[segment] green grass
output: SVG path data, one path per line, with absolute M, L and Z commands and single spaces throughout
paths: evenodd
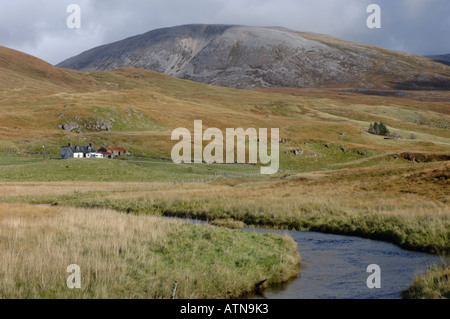
M 41 162 L 44 158 L 42 156 L 36 157 L 38 156 L 20 156 L 15 154 L 1 153 L 0 154 L 0 167 L 6 166 L 17 165 L 24 165 Z
M 215 165 L 176 164 L 168 160 L 163 160 L 135 157 L 123 159 L 84 159 L 50 160 L 43 161 L 40 156 L 28 157 L 22 157 L 18 155 L 0 154 L 0 181 L 46 181 L 50 182 L 65 181 L 72 181 L 125 182 L 186 181 L 200 181 L 213 180 L 216 175 L 251 176 L 259 177 L 259 167 L 251 165 L 238 164 L 234 165 L 219 164 Z
M 241 229 L 245 227 L 245 223 L 231 219 L 216 219 L 210 222 L 210 223 L 215 226 L 223 227 L 233 229 Z
M 435 265 L 431 267 L 426 274 L 416 278 L 413 284 L 406 290 L 402 292 L 403 298 L 408 299 L 450 299 L 450 266 L 448 262 L 440 265 Z
M 354 162 L 363 161 L 363 166 L 370 166 L 369 160 L 382 154 L 382 152 L 377 150 L 344 146 L 345 143 L 337 141 L 332 143 L 325 141 L 308 141 L 301 144 L 280 145 L 280 167 L 287 172 L 303 172 L 319 170 L 324 170 L 332 168 L 336 169 L 342 166 L 351 166 Z M 300 149 L 304 151 L 303 155 L 298 156 L 292 153 L 291 150 Z

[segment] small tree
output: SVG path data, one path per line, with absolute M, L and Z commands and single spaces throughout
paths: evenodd
M 379 125 L 379 135 L 386 136 L 390 134 L 390 132 L 384 123 L 381 122 Z
M 368 133 L 379 135 L 386 136 L 390 134 L 390 132 L 384 123 L 380 122 L 381 123 L 375 122 L 373 125 L 371 122 Z

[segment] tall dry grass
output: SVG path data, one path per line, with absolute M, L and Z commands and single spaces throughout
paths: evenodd
M 178 281 L 177 298 L 218 298 L 235 297 L 252 290 L 257 282 L 267 278 L 269 283 L 281 282 L 296 274 L 299 261 L 295 243 L 291 239 L 274 236 L 257 235 L 210 226 L 197 226 L 150 216 L 137 216 L 122 214 L 106 209 L 90 209 L 39 207 L 11 203 L 0 205 L 0 298 L 170 298 L 173 282 Z M 67 288 L 66 281 L 69 274 L 66 270 L 71 263 L 81 267 L 82 288 L 72 290 Z
M 436 167 L 440 167 L 438 163 L 409 171 L 409 166 L 402 169 L 383 172 L 378 168 L 367 171 L 357 170 L 350 174 L 315 174 L 284 181 L 279 180 L 254 182 L 226 180 L 220 183 L 205 184 L 168 184 L 155 188 L 87 195 L 69 199 L 60 197 L 61 204 L 89 207 L 100 207 L 139 214 L 151 214 L 194 218 L 208 220 L 222 220 L 231 219 L 258 226 L 310 230 L 355 235 L 392 242 L 404 248 L 444 255 L 449 255 L 450 246 L 448 237 L 450 226 L 450 210 L 448 204 L 448 188 L 446 180 L 436 178 L 428 172 L 429 166 L 434 173 Z M 406 176 L 417 176 L 423 178 L 419 182 L 411 183 Z M 437 175 L 445 175 L 448 168 L 444 167 L 442 171 L 437 170 Z

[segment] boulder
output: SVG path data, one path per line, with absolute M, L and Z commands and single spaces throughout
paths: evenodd
M 62 125 L 62 129 L 65 131 L 72 131 L 72 129 L 73 129 L 71 125 L 66 123 L 67 124 Z
M 69 122 L 71 123 L 67 123 L 63 125 L 62 124 L 62 129 L 66 131 L 72 131 L 76 129 L 80 129 L 81 128 L 78 123 L 74 122 Z
M 300 149 L 293 149 L 295 150 L 291 150 L 291 154 L 292 153 L 297 156 L 301 156 L 304 152 L 304 150 Z

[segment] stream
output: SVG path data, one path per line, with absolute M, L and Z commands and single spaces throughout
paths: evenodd
M 291 236 L 297 244 L 301 259 L 301 268 L 298 278 L 286 284 L 276 287 L 272 287 L 265 291 L 263 295 L 250 294 L 246 298 L 291 299 L 396 299 L 401 298 L 401 291 L 407 289 L 412 283 L 415 276 L 424 273 L 431 264 L 443 262 L 443 257 L 404 250 L 394 245 L 389 243 L 356 237 L 311 232 L 252 229 L 243 229 L 247 231 L 265 233 L 269 232 Z M 381 288 L 369 289 L 366 282 L 371 273 L 367 273 L 367 266 L 377 264 L 381 270 Z
M 263 298 L 272 299 L 401 299 L 401 291 L 407 289 L 413 282 L 416 275 L 423 274 L 431 264 L 443 262 L 445 258 L 428 254 L 404 250 L 393 244 L 379 241 L 349 236 L 299 231 L 289 231 L 253 228 L 244 228 L 242 231 L 262 233 L 273 233 L 281 235 L 288 235 L 296 241 L 301 258 L 301 268 L 297 278 L 287 283 L 274 287 L 270 287 L 260 294 L 249 294 L 243 298 L 248 299 Z M 368 289 L 367 280 L 372 273 L 367 273 L 367 266 L 377 264 L 381 270 L 381 288 Z M 206 224 L 202 221 L 182 219 L 183 221 L 198 224 Z

